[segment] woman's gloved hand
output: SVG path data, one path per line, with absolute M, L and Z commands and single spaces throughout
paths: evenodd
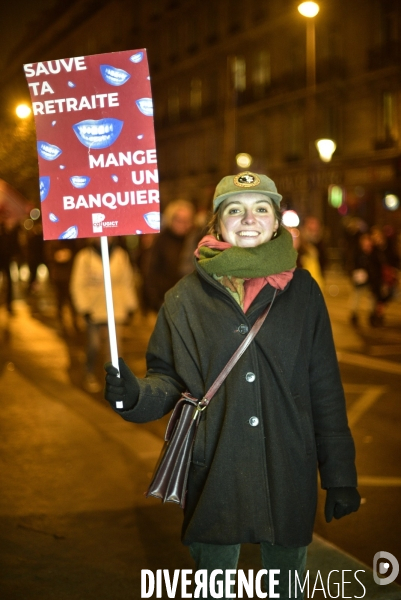
M 120 377 L 117 376 L 118 370 L 113 366 L 111 362 L 105 364 L 105 369 L 107 373 L 106 378 L 106 383 L 104 395 L 106 400 L 110 403 L 113 409 L 116 410 L 116 402 L 123 402 L 123 408 L 119 410 L 127 410 L 131 409 L 136 405 L 138 398 L 140 389 L 137 379 L 121 357 L 119 359 L 119 367 Z
M 360 505 L 361 497 L 356 487 L 339 487 L 337 488 L 328 488 L 327 491 L 325 507 L 325 518 L 327 523 L 331 522 L 332 518 L 338 519 L 353 512 L 357 511 Z

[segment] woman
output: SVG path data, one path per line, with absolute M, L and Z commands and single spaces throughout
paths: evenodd
M 103 268 L 99 237 L 88 239 L 88 245 L 82 249 L 76 254 L 72 268 L 70 287 L 71 294 L 77 313 L 83 317 L 86 323 L 87 342 L 86 361 L 86 371 L 82 386 L 90 393 L 99 393 L 102 389 L 101 383 L 95 376 L 97 362 L 104 343 L 107 337 L 107 313 L 104 287 Z M 116 239 L 109 236 L 108 240 L 110 260 L 110 272 L 114 295 L 114 307 L 117 335 L 121 339 L 123 325 L 130 320 L 138 306 L 138 302 L 134 284 L 134 276 L 127 251 L 118 245 Z
M 358 509 L 360 500 L 356 487 L 353 441 L 347 423 L 345 404 L 328 314 L 319 287 L 306 270 L 295 270 L 296 256 L 290 233 L 282 227 L 279 208 L 281 197 L 273 181 L 266 176 L 247 172 L 224 178 L 217 186 L 213 203 L 214 215 L 210 232 L 199 244 L 195 272 L 185 277 L 166 294 L 147 352 L 148 371 L 145 379 L 137 379 L 120 358 L 120 380 L 111 364 L 107 366 L 106 398 L 111 404 L 123 400 L 125 409 L 118 411 L 125 420 L 144 422 L 160 418 L 173 408 L 181 392 L 187 390 L 200 399 L 214 381 L 277 289 L 277 295 L 269 315 L 255 339 L 231 372 L 202 416 L 195 442 L 189 479 L 182 535 L 183 544 L 189 545 L 198 569 L 236 569 L 241 542 L 260 543 L 264 569 L 281 569 L 280 598 L 289 598 L 285 574 L 296 569 L 301 579 L 305 566 L 307 546 L 311 540 L 316 507 L 318 463 L 323 488 L 327 489 L 326 519 L 338 518 Z

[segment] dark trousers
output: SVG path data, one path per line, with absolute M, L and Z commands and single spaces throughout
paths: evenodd
M 303 596 L 298 585 L 295 593 L 295 570 L 298 574 L 299 582 L 303 583 L 306 564 L 307 547 L 289 548 L 273 545 L 267 542 L 260 543 L 262 565 L 268 572 L 272 569 L 277 569 L 281 572 L 274 577 L 280 583 L 274 587 L 274 592 L 280 594 L 280 600 L 297 598 L 302 600 Z M 211 572 L 216 569 L 227 570 L 236 569 L 240 552 L 241 545 L 220 545 L 200 543 L 194 543 L 189 546 L 191 555 L 195 562 L 197 570 L 207 569 L 209 578 Z M 265 591 L 269 592 L 268 575 L 265 579 Z M 212 598 L 209 591 L 207 598 Z M 289 571 L 292 576 L 289 582 Z M 258 569 L 254 569 L 255 576 Z M 291 597 L 288 593 L 291 588 Z M 222 575 L 219 580 L 224 580 Z M 225 592 L 223 598 L 227 597 Z M 217 582 L 220 577 L 216 577 Z

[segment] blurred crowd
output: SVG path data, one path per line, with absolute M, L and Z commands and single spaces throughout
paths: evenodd
M 349 277 L 352 285 L 352 291 L 349 302 L 350 320 L 351 324 L 355 326 L 360 325 L 361 315 L 361 306 L 367 303 L 369 307 L 368 324 L 373 327 L 383 325 L 386 306 L 396 295 L 400 281 L 401 233 L 396 231 L 392 226 L 386 225 L 382 227 L 376 225 L 369 227 L 366 222 L 359 218 L 351 216 L 343 219 L 343 234 L 340 244 L 342 252 L 342 268 Z M 324 229 L 320 221 L 314 216 L 308 216 L 304 220 L 299 229 L 292 228 L 294 245 L 298 251 L 298 267 L 308 269 L 324 292 L 324 274 L 329 265 Z
M 95 367 L 103 348 L 107 346 L 107 319 L 104 295 L 103 273 L 99 237 L 82 240 L 59 240 L 43 241 L 41 224 L 38 219 L 28 231 L 15 222 L 0 222 L 0 301 L 12 317 L 14 295 L 25 299 L 31 308 L 44 277 L 52 290 L 55 316 L 61 331 L 69 335 L 85 330 L 86 337 L 86 360 L 83 380 L 84 388 L 91 392 L 100 391 L 100 383 L 96 380 Z M 138 312 L 145 318 L 156 314 L 163 302 L 164 295 L 179 279 L 193 270 L 193 257 L 195 249 L 206 230 L 208 215 L 204 210 L 196 212 L 192 203 L 180 199 L 169 203 L 163 212 L 161 233 L 121 238 L 109 238 L 110 267 L 113 290 L 117 340 L 121 338 L 122 327 L 132 322 L 133 315 Z M 362 304 L 368 302 L 369 308 L 368 325 L 375 327 L 383 324 L 386 306 L 396 294 L 400 271 L 400 235 L 391 227 L 369 226 L 358 217 L 344 218 L 344 231 L 342 243 L 343 269 L 349 276 L 352 288 L 350 299 L 350 322 L 356 326 L 360 323 Z M 323 291 L 325 274 L 330 265 L 325 229 L 315 215 L 304 218 L 298 228 L 290 228 L 298 255 L 298 267 L 309 270 Z
M 353 287 L 353 292 L 350 302 L 350 320 L 353 325 L 358 325 L 361 301 L 366 295 L 370 305 L 369 320 L 370 326 L 379 326 L 383 324 L 386 306 L 394 297 L 397 292 L 400 278 L 400 236 L 390 224 L 383 227 L 375 225 L 369 228 L 365 221 L 356 217 L 351 217 L 344 222 L 344 267 L 351 279 Z

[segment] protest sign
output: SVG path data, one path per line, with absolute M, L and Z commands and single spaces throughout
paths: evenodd
M 24 69 L 30 92 L 36 127 L 40 193 L 44 239 L 61 239 L 153 233 L 160 230 L 158 174 L 153 121 L 153 107 L 146 49 L 134 50 L 25 64 Z

